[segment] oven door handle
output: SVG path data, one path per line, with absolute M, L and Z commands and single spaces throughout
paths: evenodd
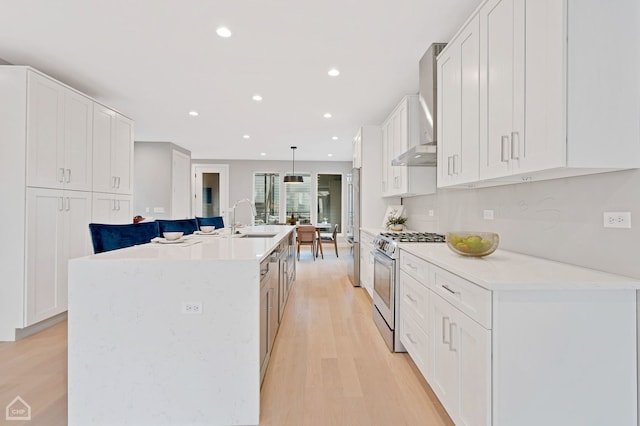
M 374 257 L 376 261 L 378 261 L 382 264 L 391 268 L 396 260 L 390 258 L 376 249 L 375 249 L 374 253 Z

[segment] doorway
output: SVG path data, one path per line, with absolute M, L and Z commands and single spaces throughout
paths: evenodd
M 342 216 L 342 174 L 317 174 L 317 222 L 321 224 L 330 224 L 332 229 L 337 223 L 338 227 L 338 232 L 342 232 L 341 220 Z
M 229 166 L 224 164 L 193 164 L 192 169 L 192 174 L 194 179 L 193 206 L 193 216 L 204 217 L 221 216 L 228 222 L 226 217 L 229 207 L 229 185 L 228 181 L 229 171 Z

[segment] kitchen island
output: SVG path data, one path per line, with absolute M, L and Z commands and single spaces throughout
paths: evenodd
M 165 244 L 151 243 L 71 260 L 69 267 L 68 360 L 68 416 L 70 425 L 170 425 L 215 425 L 258 424 L 261 375 L 261 265 L 283 241 L 289 243 L 295 228 L 288 226 L 258 226 L 239 229 L 245 233 L 253 233 L 252 238 L 231 238 L 224 236 L 195 235 L 183 244 Z

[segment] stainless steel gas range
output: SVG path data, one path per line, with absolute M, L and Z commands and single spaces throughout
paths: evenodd
M 440 234 L 419 232 L 391 232 L 378 234 L 374 240 L 374 275 L 373 298 L 374 305 L 373 314 L 374 321 L 390 350 L 394 352 L 407 352 L 400 341 L 399 334 L 395 332 L 397 320 L 399 301 L 399 290 L 397 285 L 399 277 L 399 243 L 440 243 L 445 242 L 445 236 Z

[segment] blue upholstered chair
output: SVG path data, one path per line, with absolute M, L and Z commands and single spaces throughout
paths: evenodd
M 215 226 L 216 229 L 224 228 L 223 216 L 217 216 L 215 217 L 196 217 L 196 219 L 198 223 L 198 230 L 200 226 Z
M 135 224 L 124 224 L 120 225 L 91 223 L 89 225 L 94 251 L 95 254 L 118 249 L 148 243 L 152 239 L 159 236 L 159 230 L 158 223 L 154 222 L 143 222 Z
M 159 234 L 161 237 L 164 232 L 176 232 L 180 231 L 187 235 L 192 234 L 199 229 L 196 219 L 183 219 L 167 220 L 157 219 L 156 221 L 159 227 Z

